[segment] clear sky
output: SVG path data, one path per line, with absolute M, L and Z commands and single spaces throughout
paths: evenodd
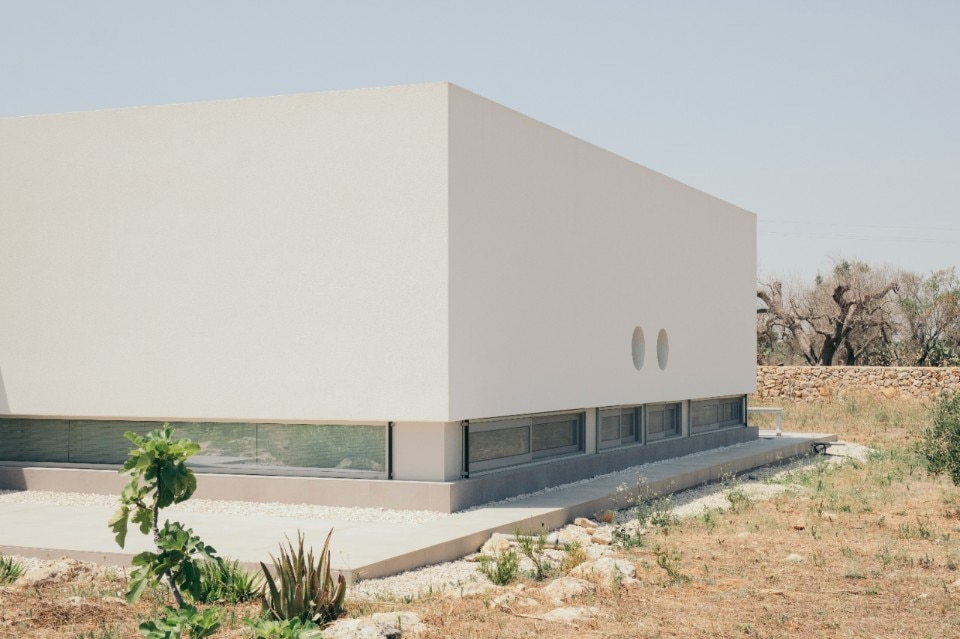
M 760 276 L 811 276 L 839 257 L 922 271 L 960 265 L 960 2 L 956 1 L 623 1 L 341 2 L 131 2 L 0 0 L 0 116 L 7 116 L 379 86 L 448 80 L 756 213 Z

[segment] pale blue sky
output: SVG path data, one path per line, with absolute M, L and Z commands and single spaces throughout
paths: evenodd
M 811 276 L 838 256 L 922 271 L 960 265 L 960 1 L 824 2 L 499 2 L 64 2 L 0 0 L 0 116 L 9 116 L 448 80 L 756 213 L 760 274 Z

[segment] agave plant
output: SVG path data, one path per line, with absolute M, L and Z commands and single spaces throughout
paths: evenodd
M 0 555 L 0 585 L 12 584 L 22 574 L 22 566 L 11 558 Z
M 233 604 L 252 600 L 260 596 L 262 589 L 262 579 L 259 573 L 249 572 L 240 565 L 238 559 L 224 559 L 220 561 L 203 561 L 198 564 L 198 568 L 200 584 L 198 601 L 205 603 L 215 603 L 224 602 Z
M 295 548 L 288 537 L 286 549 L 281 543 L 279 559 L 271 555 L 276 578 L 264 563 L 260 563 L 264 576 L 264 610 L 278 620 L 299 619 L 320 624 L 336 619 L 341 613 L 346 592 L 346 580 L 341 572 L 335 582 L 331 573 L 329 544 L 332 534 L 332 529 L 326 539 L 321 552 L 319 564 L 315 561 L 312 548 L 305 554 L 303 534 L 298 530 L 298 544 Z

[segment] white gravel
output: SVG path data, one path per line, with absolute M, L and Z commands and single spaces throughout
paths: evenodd
M 188 512 L 239 515 L 261 515 L 309 519 L 385 523 L 424 523 L 440 520 L 452 515 L 430 511 L 394 510 L 382 508 L 363 508 L 335 507 L 301 504 L 270 503 L 192 499 L 165 509 L 164 513 Z M 0 490 L 0 503 L 32 503 L 79 506 L 98 506 L 114 508 L 119 507 L 119 497 L 115 495 L 42 491 L 18 491 Z

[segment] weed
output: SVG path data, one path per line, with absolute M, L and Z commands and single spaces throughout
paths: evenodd
M 221 614 L 217 608 L 208 608 L 201 612 L 189 605 L 178 608 L 167 607 L 163 615 L 158 618 L 143 622 L 139 626 L 140 633 L 148 639 L 180 639 L 185 631 L 189 639 L 199 639 L 210 636 L 220 628 Z
M 648 525 L 656 527 L 665 534 L 673 527 L 679 523 L 679 519 L 673 514 L 671 507 L 671 501 L 669 496 L 655 496 L 649 488 L 645 477 L 638 479 L 636 494 L 630 497 L 629 501 L 633 503 L 632 513 L 633 517 L 631 522 L 616 526 L 613 532 L 613 543 L 625 548 L 634 548 L 642 546 L 644 542 L 643 536 Z
M 730 510 L 734 513 L 741 513 L 749 507 L 750 503 L 750 497 L 744 492 L 742 488 L 737 487 L 728 491 L 726 497 L 730 504 Z
M 680 571 L 680 563 L 682 559 L 682 554 L 678 551 L 666 551 L 658 546 L 654 549 L 657 565 L 667 573 L 673 583 L 678 584 L 689 582 L 692 578 L 685 574 Z
M 526 535 L 516 528 L 515 533 L 516 541 L 522 555 L 528 559 L 534 566 L 529 576 L 537 581 L 542 581 L 555 571 L 555 566 L 547 558 L 544 552 L 546 545 L 546 534 L 543 529 L 536 535 Z
M 116 623 L 108 627 L 105 621 L 100 621 L 100 627 L 97 631 L 92 630 L 85 633 L 82 632 L 78 634 L 76 639 L 124 639 L 126 636 L 126 631 L 122 624 Z
M 892 562 L 894 558 L 889 546 L 884 546 L 882 550 L 878 552 L 876 556 L 881 562 L 885 566 L 889 566 Z
M 707 509 L 701 516 L 704 525 L 708 533 L 713 533 L 716 526 L 716 513 L 711 509 Z
M 493 583 L 497 585 L 507 585 L 516 579 L 519 571 L 519 556 L 513 548 L 504 549 L 496 551 L 494 556 L 481 555 L 479 561 L 479 571 Z
M 566 572 L 583 563 L 588 559 L 586 552 L 579 541 L 574 541 L 569 543 L 565 543 L 563 547 L 563 556 L 561 560 L 560 567 L 561 572 Z
M 311 622 L 298 619 L 290 619 L 281 621 L 260 619 L 247 619 L 243 622 L 253 630 L 256 639 L 319 639 L 321 635 L 320 627 Z
M 630 526 L 624 525 L 620 525 L 614 528 L 612 535 L 613 543 L 626 549 L 637 548 L 644 545 L 644 530 L 637 520 L 635 525 Z

